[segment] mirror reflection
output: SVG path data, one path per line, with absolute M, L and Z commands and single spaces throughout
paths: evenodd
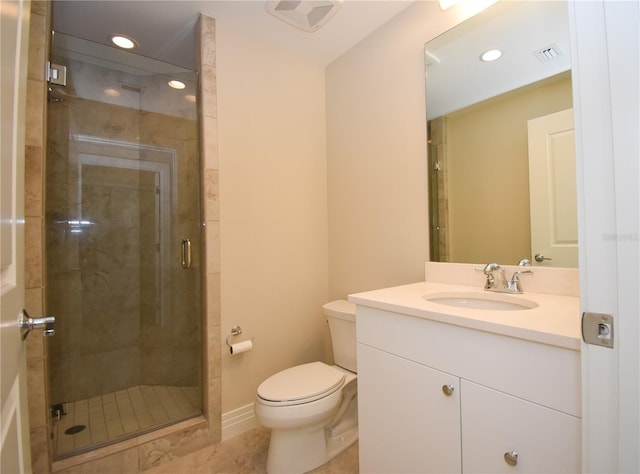
M 429 191 L 431 260 L 444 262 L 517 264 L 523 258 L 529 258 L 535 266 L 577 267 L 577 226 L 569 27 L 567 5 L 565 1 L 531 2 L 502 1 L 426 44 L 427 116 L 429 135 Z M 497 49 L 502 54 L 494 61 L 482 61 L 482 53 Z

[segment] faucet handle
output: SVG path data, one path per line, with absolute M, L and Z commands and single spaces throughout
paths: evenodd
M 495 288 L 501 288 L 506 285 L 504 270 L 499 264 L 495 263 L 487 263 L 483 269 L 484 274 L 486 275 L 486 279 L 484 289 L 492 291 L 499 291 Z
M 500 265 L 496 263 L 491 263 L 481 266 L 476 266 L 473 268 L 477 271 L 480 271 L 486 274 L 491 271 L 501 269 Z
M 508 285 L 511 292 L 516 293 L 524 293 L 520 283 L 519 274 L 534 274 L 533 270 L 529 269 L 530 270 L 523 270 L 514 272 Z
M 522 258 L 518 263 L 518 266 L 529 266 L 532 264 L 530 259 L 526 258 Z
M 518 279 L 518 275 L 523 274 L 533 274 L 534 272 L 534 271 L 530 269 L 528 270 L 523 270 L 515 271 L 512 277 L 512 280 L 516 280 Z
M 496 263 L 487 263 L 483 269 L 483 271 L 486 275 L 490 275 L 493 271 L 500 270 L 502 269 L 500 265 Z

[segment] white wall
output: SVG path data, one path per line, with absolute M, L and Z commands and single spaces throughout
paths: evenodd
M 221 303 L 222 373 L 222 413 L 253 402 L 257 386 L 270 375 L 287 367 L 328 357 L 328 328 L 320 308 L 327 300 L 328 268 L 324 70 L 301 58 L 236 33 L 219 20 L 216 25 L 220 178 Z M 242 327 L 244 334 L 234 340 L 254 338 L 254 350 L 231 358 L 223 341 L 236 323 Z
M 327 120 L 329 239 L 329 297 L 334 299 L 354 292 L 418 281 L 424 279 L 424 263 L 428 258 L 426 127 L 424 68 L 424 43 L 472 14 L 465 2 L 443 13 L 435 1 L 418 1 L 328 66 L 326 75 L 327 87 Z M 473 7 L 476 11 L 480 2 L 476 1 Z

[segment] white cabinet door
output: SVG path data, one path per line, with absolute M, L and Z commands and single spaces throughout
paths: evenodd
M 438 473 L 461 472 L 460 437 L 460 390 L 458 378 L 402 358 L 359 343 L 357 348 L 358 368 L 359 443 L 360 457 L 360 471 L 367 474 L 380 473 Z M 447 397 L 442 386 L 450 386 L 454 391 Z
M 462 402 L 462 463 L 464 472 L 475 473 L 552 473 L 581 473 L 581 419 L 463 380 L 461 380 Z M 511 452 L 517 453 L 517 463 L 514 467 L 506 462 L 504 455 Z

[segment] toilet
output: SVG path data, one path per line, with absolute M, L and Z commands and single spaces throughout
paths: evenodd
M 257 420 L 264 426 L 271 429 L 271 434 L 266 469 L 269 474 L 291 474 L 307 472 L 327 462 L 358 440 L 355 313 L 355 305 L 344 300 L 328 302 L 322 307 L 328 320 L 332 342 L 335 365 L 331 366 L 321 362 L 311 362 L 286 369 L 268 378 L 258 388 L 254 407 Z

